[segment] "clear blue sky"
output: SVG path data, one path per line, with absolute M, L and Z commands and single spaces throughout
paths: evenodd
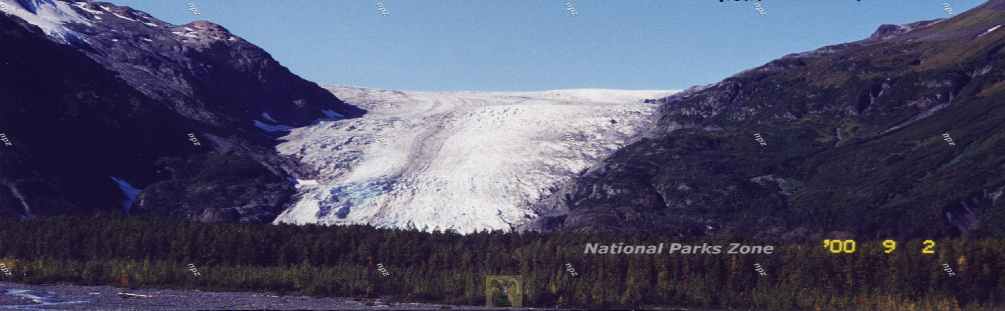
M 535 90 L 572 88 L 677 89 L 714 82 L 789 53 L 810 50 L 825 45 L 862 39 L 884 23 L 898 24 L 947 16 L 942 3 L 949 3 L 957 14 L 984 2 L 977 0 L 770 0 L 762 1 L 766 15 L 758 15 L 753 2 L 704 0 L 573 0 L 577 15 L 570 15 L 565 0 L 191 0 L 203 15 L 196 16 L 188 11 L 188 0 L 108 0 L 149 12 L 164 21 L 180 24 L 199 19 L 211 20 L 269 51 L 279 61 L 299 75 L 323 85 L 334 84 L 408 90 Z M 381 2 L 389 15 L 380 15 L 377 3 Z

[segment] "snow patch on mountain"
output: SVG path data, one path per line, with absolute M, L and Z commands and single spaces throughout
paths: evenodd
M 263 131 L 268 132 L 285 132 L 289 131 L 293 128 L 287 125 L 277 124 L 271 124 L 257 120 L 253 120 L 253 125 Z
M 141 190 L 134 187 L 129 183 L 125 180 L 114 176 L 110 177 L 116 184 L 119 188 L 123 194 L 124 198 L 122 204 L 123 204 L 122 208 L 124 212 L 128 213 L 131 207 L 137 198 Z
M 73 4 L 75 6 L 79 8 L 84 11 L 93 15 L 103 15 L 104 13 L 103 11 L 91 8 L 91 4 L 86 2 L 78 2 Z
M 984 32 L 977 36 L 980 37 L 986 35 L 1000 28 L 1001 28 L 1002 25 L 997 25 L 988 29 Z
M 334 119 L 339 119 L 344 118 L 344 115 L 332 110 L 322 110 L 322 112 L 327 118 Z
M 125 16 L 118 14 L 114 12 L 111 12 L 114 16 L 122 19 L 134 22 L 138 22 L 138 20 Z
M 536 217 L 530 206 L 557 187 L 629 142 L 647 125 L 656 106 L 641 100 L 668 96 L 674 91 L 634 91 L 587 89 L 531 92 L 407 92 L 347 87 L 330 88 L 340 99 L 370 111 L 361 118 L 319 122 L 315 125 L 293 129 L 276 148 L 281 154 L 294 157 L 314 172 L 311 183 L 298 183 L 299 200 L 276 219 L 275 223 L 367 224 L 384 227 L 454 230 L 464 233 L 482 230 L 509 230 Z
M 5 8 L 5 13 L 19 17 L 27 22 L 40 28 L 48 35 L 64 43 L 70 42 L 72 38 L 78 38 L 82 39 L 80 34 L 71 30 L 67 25 L 74 23 L 87 25 L 91 25 L 90 21 L 70 4 L 62 1 L 48 0 L 0 0 Z M 75 3 L 78 7 L 88 5 L 85 3 Z

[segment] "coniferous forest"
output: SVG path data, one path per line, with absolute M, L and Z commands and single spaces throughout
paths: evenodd
M 366 226 L 207 224 L 136 218 L 96 219 L 60 217 L 30 220 L 0 220 L 0 257 L 6 271 L 0 277 L 13 282 L 103 285 L 237 291 L 266 291 L 317 296 L 378 297 L 395 300 L 470 305 L 485 304 L 485 276 L 512 275 L 520 277 L 523 306 L 609 308 L 668 306 L 672 307 L 834 310 L 985 310 L 1005 306 L 1005 243 L 999 240 L 939 240 L 933 254 L 921 254 L 922 241 L 900 241 L 897 249 L 886 254 L 879 241 L 858 241 L 856 252 L 833 254 L 817 243 L 778 245 L 772 255 L 667 255 L 584 254 L 585 243 L 618 243 L 634 244 L 686 242 L 652 233 L 596 234 L 568 233 L 516 233 L 486 232 L 464 235 L 451 233 L 377 229 Z M 719 237 L 715 240 L 696 242 L 714 244 L 744 241 L 740 238 Z

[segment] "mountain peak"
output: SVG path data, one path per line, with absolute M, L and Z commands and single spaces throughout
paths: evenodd
M 881 40 L 891 38 L 896 35 L 908 32 L 912 29 L 904 25 L 884 24 L 879 26 L 875 32 L 871 35 L 870 35 L 869 39 L 877 40 Z
M 52 0 L 0 0 L 7 8 L 7 13 L 20 18 L 40 28 L 49 36 L 56 38 L 60 41 L 65 43 L 70 41 L 70 39 L 79 37 L 79 34 L 71 30 L 67 25 L 76 23 L 80 24 L 91 25 L 90 21 L 78 11 L 73 8 L 73 5 L 79 5 L 83 3 L 75 2 L 72 3 L 68 2 Z
M 203 46 L 208 46 L 213 43 L 219 41 L 238 41 L 238 38 L 232 34 L 224 27 L 218 24 L 204 20 L 197 20 L 184 25 L 177 26 L 172 29 L 172 33 L 180 37 L 181 42 L 192 43 Z
M 0 14 L 0 41 L 10 48 L 0 49 L 0 64 L 6 71 L 26 74 L 0 76 L 4 90 L 0 95 L 0 123 L 18 149 L 0 151 L 0 214 L 11 205 L 16 215 L 41 216 L 69 213 L 145 213 L 203 221 L 269 222 L 280 212 L 294 190 L 287 177 L 300 169 L 270 150 L 277 135 L 269 129 L 309 125 L 330 119 L 358 117 L 366 111 L 346 104 L 313 83 L 298 77 L 253 43 L 238 38 L 221 26 L 204 20 L 180 25 L 164 22 L 142 11 L 106 2 L 62 0 L 0 0 L 7 14 Z M 229 194 L 213 194 L 214 200 L 207 200 L 192 189 L 233 189 L 243 189 Z M 31 129 L 42 123 L 57 130 L 43 131 Z M 123 198 L 137 198 L 132 205 L 123 209 Z M 52 158 L 74 152 L 76 156 L 63 160 Z M 102 142 L 87 142 L 86 137 L 103 137 Z M 22 198 L 10 199 L 12 191 Z M 235 184 L 236 176 L 245 181 Z
M 216 31 L 228 33 L 230 32 L 224 27 L 218 24 L 205 20 L 199 20 L 188 23 L 184 26 L 186 26 L 201 30 L 208 31 Z

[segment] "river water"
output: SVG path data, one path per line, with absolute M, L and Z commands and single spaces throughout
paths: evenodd
M 373 309 L 394 310 L 409 309 L 413 310 L 478 309 L 474 306 L 453 306 L 413 303 L 398 303 L 375 299 L 335 298 L 318 298 L 302 296 L 281 296 L 269 293 L 239 292 L 210 292 L 194 290 L 152 289 L 128 289 L 105 286 L 83 286 L 59 284 L 51 285 L 36 285 L 0 282 L 0 310 L 214 310 L 250 310 L 259 309 L 282 310 L 318 310 L 345 309 L 368 310 Z

